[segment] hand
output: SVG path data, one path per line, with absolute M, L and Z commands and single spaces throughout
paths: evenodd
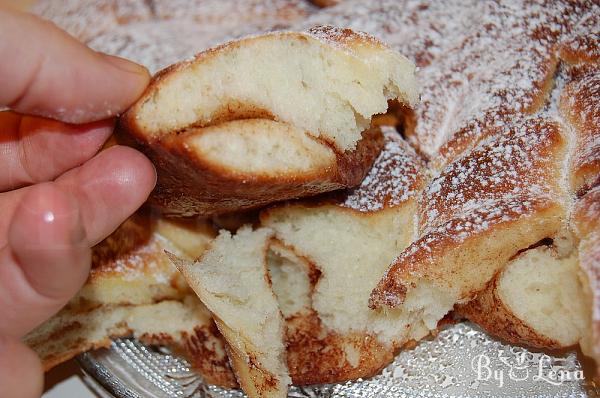
M 87 278 L 91 259 L 90 247 L 108 235 L 144 202 L 155 184 L 155 172 L 150 162 L 142 155 L 131 148 L 114 146 L 96 154 L 113 131 L 114 116 L 123 111 L 139 97 L 150 80 L 146 69 L 123 59 L 94 52 L 53 25 L 28 14 L 13 12 L 0 7 L 0 107 L 8 106 L 12 111 L 0 112 L 0 377 L 1 395 L 13 398 L 40 397 L 43 386 L 43 376 L 40 363 L 34 352 L 20 342 L 21 337 L 58 311 L 78 290 Z

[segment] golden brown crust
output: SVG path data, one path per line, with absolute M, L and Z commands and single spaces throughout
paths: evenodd
M 567 72 L 566 83 L 560 99 L 559 108 L 564 119 L 573 127 L 574 135 L 574 150 L 571 162 L 571 182 L 573 191 L 580 195 L 600 183 L 600 65 L 594 64 L 585 64 L 580 66 L 570 68 Z
M 363 133 L 363 139 L 359 141 L 355 150 L 342 153 L 332 146 L 324 143 L 335 151 L 336 163 L 316 174 L 281 177 L 265 175 L 259 176 L 251 174 L 233 173 L 219 165 L 211 164 L 200 158 L 176 136 L 148 145 L 137 146 L 153 161 L 157 169 L 158 181 L 150 201 L 169 215 L 189 216 L 198 214 L 213 215 L 256 208 L 273 202 L 302 197 L 358 185 L 372 165 L 383 145 L 383 138 L 379 129 L 375 128 Z
M 478 294 L 477 298 L 464 305 L 459 305 L 455 307 L 455 314 L 466 318 L 480 326 L 489 333 L 513 344 L 524 345 L 532 347 L 548 349 L 559 349 L 564 348 L 559 342 L 549 337 L 543 335 L 530 326 L 522 319 L 518 317 L 505 305 L 504 301 L 500 298 L 497 285 L 499 280 L 497 275 L 480 294 Z
M 393 360 L 395 353 L 392 348 L 381 343 L 376 337 L 363 333 L 356 333 L 340 334 L 327 330 L 322 324 L 318 316 L 313 310 L 305 313 L 301 313 L 286 319 L 287 329 L 286 339 L 287 347 L 287 358 L 290 375 L 295 385 L 304 385 L 328 383 L 338 383 L 359 378 L 372 377 Z
M 576 234 L 580 241 L 578 246 L 580 266 L 584 275 L 583 281 L 587 283 L 585 291 L 588 297 L 590 329 L 581 347 L 586 354 L 593 357 L 600 364 L 600 319 L 598 312 L 600 305 L 600 186 L 589 190 L 585 195 L 578 199 L 573 210 L 572 220 Z
M 403 303 L 408 291 L 416 286 L 422 278 L 459 292 L 458 300 L 465 301 L 473 298 L 508 260 L 520 250 L 554 234 L 560 227 L 565 211 L 561 195 L 565 194 L 559 186 L 560 170 L 565 154 L 565 143 L 558 124 L 543 120 L 530 119 L 513 123 L 497 132 L 495 136 L 483 141 L 466 155 L 447 166 L 440 175 L 430 182 L 421 199 L 420 220 L 421 236 L 398 257 L 371 296 L 370 304 L 372 308 L 384 306 L 397 307 Z M 483 284 L 471 285 L 472 281 L 482 279 Z M 494 269 L 483 270 L 494 263 Z

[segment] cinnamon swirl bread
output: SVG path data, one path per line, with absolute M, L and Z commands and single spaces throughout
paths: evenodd
M 273 33 L 235 41 L 201 53 L 193 60 L 174 65 L 158 74 L 145 93 L 121 119 L 121 131 L 157 164 L 158 182 L 152 200 L 168 214 L 187 216 L 199 214 L 207 215 L 237 211 L 279 201 L 355 186 L 361 181 L 381 149 L 382 140 L 379 131 L 369 129 L 372 116 L 387 111 L 387 100 L 398 100 L 412 107 L 418 98 L 413 64 L 371 36 L 344 29 L 318 27 L 305 33 L 289 32 Z

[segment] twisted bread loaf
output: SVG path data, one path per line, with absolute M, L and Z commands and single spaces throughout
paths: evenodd
M 417 77 L 423 88 L 423 97 L 414 114 L 404 115 L 407 136 L 420 152 L 430 157 L 433 176 L 444 176 L 448 167 L 463 168 L 462 160 L 471 157 L 476 165 L 481 161 L 474 156 L 481 142 L 496 140 L 511 129 L 541 131 L 545 126 L 555 130 L 554 137 L 566 144 L 564 153 L 556 152 L 552 163 L 538 166 L 559 172 L 542 179 L 555 188 L 549 200 L 557 210 L 552 217 L 540 211 L 536 217 L 549 227 L 538 230 L 534 239 L 515 236 L 514 244 L 500 247 L 506 251 L 504 259 L 495 258 L 493 271 L 482 277 L 477 287 L 462 290 L 459 301 L 465 302 L 489 285 L 478 301 L 479 308 L 470 311 L 472 319 L 480 320 L 489 331 L 521 343 L 543 346 L 562 346 L 576 342 L 584 333 L 579 322 L 572 321 L 570 338 L 549 338 L 539 326 L 529 324 L 527 334 L 522 331 L 523 322 L 535 322 L 533 318 L 507 310 L 512 297 L 499 298 L 498 289 L 502 278 L 489 282 L 494 272 L 504 268 L 508 258 L 529 247 L 532 240 L 550 238 L 557 242 L 561 231 L 573 229 L 569 217 L 573 195 L 580 195 L 597 184 L 598 88 L 597 80 L 599 8 L 597 4 L 562 2 L 545 3 L 521 2 L 469 3 L 461 2 L 429 3 L 417 1 L 394 2 L 378 1 L 364 4 L 351 1 L 311 17 L 307 23 L 335 23 L 369 31 L 416 60 L 420 67 Z M 440 196 L 437 210 L 426 193 L 421 200 L 421 209 L 437 211 L 430 217 L 421 213 L 421 227 L 451 227 L 453 222 L 460 226 L 460 213 L 451 207 L 458 197 L 464 202 L 464 210 L 487 213 L 492 207 L 485 197 L 493 194 L 489 180 L 466 191 L 469 182 L 460 182 L 461 172 L 448 176 L 456 179 L 458 186 L 450 185 Z M 418 261 L 409 267 L 408 251 L 400 255 L 400 262 L 382 284 L 383 288 L 373 296 L 373 304 L 403 305 L 406 287 L 427 268 L 437 269 L 450 254 L 450 245 L 439 252 L 438 261 L 427 251 L 431 246 L 424 245 L 410 258 Z M 499 170 L 497 185 L 510 187 L 513 177 L 524 182 L 529 180 L 527 168 L 515 173 L 510 164 Z M 460 231 L 450 230 L 440 236 L 429 236 L 436 248 L 443 239 L 460 240 Z M 522 147 L 516 146 L 502 155 L 518 169 Z M 477 227 L 483 235 L 501 233 L 498 227 L 482 222 Z M 591 321 L 593 309 L 576 298 L 574 306 L 585 311 Z M 580 286 L 578 275 L 569 270 L 570 286 Z M 569 285 L 558 281 L 547 273 L 547 283 L 556 287 Z M 522 271 L 537 272 L 536 267 L 527 267 L 523 261 L 515 260 Z M 502 230 L 501 242 L 506 243 L 505 235 L 514 235 L 513 230 Z M 452 278 L 443 291 L 453 291 L 456 280 Z M 556 316 L 565 320 L 565 311 L 558 307 Z M 435 177 L 427 190 L 438 191 Z M 543 304 L 550 306 L 561 303 L 554 298 Z M 577 255 L 577 239 L 569 249 Z M 424 269 L 419 257 L 432 263 Z M 452 266 L 445 275 L 451 276 L 458 269 Z M 523 193 L 523 187 L 513 186 L 517 194 Z M 542 162 L 544 154 L 531 154 Z M 462 242 L 456 250 L 468 249 Z M 560 261 L 548 267 L 560 267 Z M 487 315 L 474 317 L 475 312 Z M 536 255 L 523 253 L 526 258 Z M 398 273 L 402 268 L 407 274 Z
M 599 134 L 598 47 L 600 7 L 595 2 L 473 1 L 374 0 L 368 2 L 349 0 L 317 12 L 311 9 L 305 21 L 296 20 L 295 30 L 319 24 L 345 26 L 372 34 L 415 61 L 423 98 L 413 111 L 400 107 L 394 108 L 406 140 L 429 161 L 425 170 L 419 165 L 419 184 L 396 169 L 387 169 L 385 183 L 367 177 L 360 200 L 330 197 L 293 203 L 264 211 L 261 223 L 272 229 L 275 237 L 266 256 L 271 281 L 286 323 L 287 365 L 292 380 L 297 383 L 340 380 L 372 374 L 392 358 L 391 349 L 436 330 L 440 318 L 457 304 L 460 313 L 483 325 L 491 333 L 518 343 L 553 349 L 579 342 L 587 354 L 600 360 L 598 301 L 599 238 L 598 185 Z M 140 26 L 138 38 L 127 27 L 98 37 L 100 49 L 124 36 L 121 55 L 155 54 L 148 60 L 173 57 L 168 45 L 157 45 L 151 26 Z M 376 310 L 349 303 L 368 299 L 364 289 L 393 262 L 393 266 L 370 300 Z M 394 190 L 412 192 L 397 203 L 397 213 L 384 204 Z M 172 44 L 182 37 L 168 22 L 158 25 Z M 379 323 L 362 321 L 379 318 L 389 321 L 389 328 L 369 329 Z M 565 294 L 569 295 L 576 313 L 567 312 Z M 347 285 L 359 285 L 356 296 L 342 288 Z M 360 320 L 354 329 L 346 324 L 357 313 Z M 328 220 L 339 226 L 339 233 L 327 225 Z M 402 334 L 396 334 L 398 325 L 408 326 Z M 378 272 L 364 276 L 367 266 Z M 557 331 L 555 324 L 569 324 Z
M 175 65 L 159 73 L 141 98 L 120 118 L 121 129 L 156 163 L 159 180 L 152 200 L 167 213 L 185 216 L 217 214 L 256 207 L 277 201 L 311 195 L 357 185 L 362 179 L 381 148 L 381 137 L 378 131 L 369 129 L 372 116 L 387 111 L 387 101 L 398 100 L 410 106 L 416 102 L 418 96 L 411 63 L 370 36 L 348 30 L 320 27 L 305 33 L 274 33 L 235 41 L 199 54 L 194 60 Z

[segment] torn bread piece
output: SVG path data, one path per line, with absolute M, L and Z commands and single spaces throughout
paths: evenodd
M 228 354 L 239 383 L 244 391 L 250 398 L 261 397 L 286 397 L 291 381 L 287 370 L 284 340 L 285 326 L 277 300 L 271 288 L 266 267 L 266 255 L 272 232 L 268 229 L 259 229 L 254 232 L 250 226 L 243 226 L 235 235 L 223 230 L 213 242 L 209 250 L 195 263 L 182 260 L 172 255 L 172 259 L 201 300 L 212 313 L 216 324 L 229 346 Z
M 40 355 L 45 371 L 79 354 L 92 349 L 108 347 L 111 343 L 111 339 L 133 335 L 147 343 L 165 345 L 184 356 L 207 382 L 226 387 L 233 387 L 237 385 L 224 351 L 224 342 L 213 322 L 208 311 L 193 295 L 185 280 L 169 260 L 164 251 L 168 250 L 184 258 L 193 259 L 199 256 L 216 234 L 206 222 L 201 220 L 191 220 L 184 223 L 152 218 L 138 213 L 126 221 L 111 235 L 92 249 L 92 270 L 90 276 L 78 294 L 58 313 L 25 336 L 24 341 Z
M 112 234 L 92 249 L 92 264 L 90 276 L 78 293 L 66 306 L 79 312 L 89 309 L 93 309 L 103 305 L 137 305 L 154 303 L 167 299 L 180 299 L 190 291 L 185 281 L 163 252 L 168 250 L 191 259 L 199 257 L 217 234 L 208 221 L 200 220 L 176 221 L 156 218 L 140 214 L 136 214 L 128 219 Z
M 566 155 L 566 142 L 557 123 L 545 119 L 528 118 L 514 120 L 511 124 L 500 127 L 468 152 L 445 167 L 439 175 L 430 181 L 420 200 L 419 219 L 419 237 L 395 259 L 383 278 L 371 294 L 370 307 L 383 313 L 398 313 L 401 320 L 396 326 L 409 339 L 436 328 L 438 323 L 454 306 L 472 300 L 516 254 L 546 238 L 555 236 L 566 222 L 567 193 L 562 184 L 563 168 Z
M 587 332 L 587 307 L 579 267 L 577 251 L 569 245 L 566 253 L 561 253 L 562 249 L 553 245 L 542 244 L 521 253 L 508 263 L 504 268 L 473 301 L 458 307 L 455 312 L 478 324 L 491 334 L 499 337 L 511 343 L 549 349 L 560 349 L 576 346 Z
M 417 202 L 418 195 L 424 184 L 423 162 L 392 128 L 384 128 L 386 144 L 368 175 L 358 188 L 336 195 L 291 203 L 264 210 L 261 214 L 261 224 L 274 230 L 280 245 L 272 245 L 269 266 L 273 288 L 280 299 L 281 307 L 287 323 L 288 364 L 294 384 L 311 384 L 337 382 L 373 375 L 393 360 L 395 351 L 408 341 L 397 339 L 398 323 L 393 313 L 385 314 L 368 309 L 369 295 L 395 257 L 415 238 Z M 278 288 L 282 282 L 275 271 L 279 268 L 293 270 L 305 276 L 294 276 L 293 288 Z M 300 303 L 294 308 L 288 309 L 289 294 L 310 283 L 310 287 L 302 288 L 306 298 L 291 301 Z M 419 338 L 429 333 L 425 331 Z
M 413 64 L 371 36 L 347 29 L 317 27 L 305 32 L 276 32 L 234 41 L 201 53 L 192 60 L 177 64 L 159 73 L 144 94 L 120 120 L 121 137 L 136 145 L 152 159 L 158 170 L 158 184 L 153 196 L 153 202 L 169 214 L 186 216 L 198 214 L 209 215 L 256 207 L 272 202 L 356 186 L 363 178 L 381 149 L 382 139 L 378 129 L 370 129 L 372 116 L 386 112 L 389 100 L 397 100 L 408 106 L 416 104 L 418 97 Z
M 155 304 L 135 305 L 105 305 L 93 311 L 77 312 L 71 309 L 64 309 L 26 336 L 22 341 L 36 352 L 42 361 L 45 371 L 86 351 L 109 347 L 113 338 L 132 336 L 147 344 L 154 345 L 163 345 L 186 358 L 206 382 L 224 387 L 236 387 L 236 383 L 228 363 L 224 342 L 213 323 L 210 313 L 195 296 L 187 296 L 182 301 L 166 300 Z
M 304 385 L 339 382 L 377 374 L 382 367 L 391 362 L 395 354 L 395 350 L 379 341 L 375 336 L 360 331 L 344 332 L 337 332 L 324 325 L 313 305 L 313 294 L 321 272 L 307 259 L 301 256 L 292 248 L 275 239 L 271 243 L 267 257 L 267 263 L 273 290 L 277 297 L 286 325 L 287 364 L 294 385 Z

